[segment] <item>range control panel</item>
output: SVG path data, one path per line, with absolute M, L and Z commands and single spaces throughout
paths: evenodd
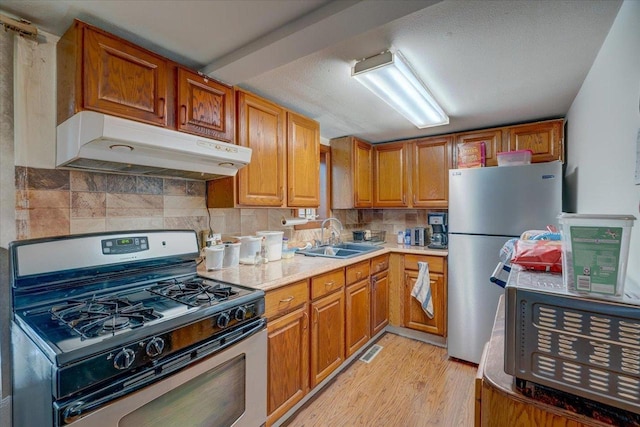
M 124 254 L 144 251 L 149 249 L 148 238 L 145 236 L 134 236 L 136 237 L 116 238 L 101 240 L 102 248 L 102 253 L 106 255 Z

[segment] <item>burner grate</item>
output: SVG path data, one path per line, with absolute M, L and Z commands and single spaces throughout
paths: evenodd
M 159 295 L 170 298 L 193 307 L 205 305 L 210 305 L 227 300 L 240 293 L 229 285 L 218 283 L 209 284 L 202 278 L 196 277 L 182 281 L 175 279 L 167 281 L 157 282 L 159 284 L 148 290 Z
M 69 300 L 65 304 L 52 307 L 50 311 L 53 318 L 77 332 L 82 339 L 93 338 L 101 335 L 112 334 L 124 329 L 139 327 L 148 321 L 158 319 L 162 316 L 150 308 L 146 307 L 141 303 L 132 303 L 125 298 L 109 297 L 81 300 Z

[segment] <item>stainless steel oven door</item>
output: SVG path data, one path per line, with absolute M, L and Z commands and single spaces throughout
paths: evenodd
M 167 378 L 121 398 L 103 407 L 92 412 L 68 425 L 75 427 L 155 427 L 172 426 L 189 427 L 193 426 L 212 427 L 257 427 L 266 423 L 267 333 L 264 329 L 238 343 Z

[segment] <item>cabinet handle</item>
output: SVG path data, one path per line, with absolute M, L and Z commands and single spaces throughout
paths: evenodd
M 319 309 L 316 307 L 314 307 L 314 314 L 315 312 L 314 319 L 314 324 L 317 324 L 318 322 L 319 313 Z
M 357 280 L 359 280 L 361 278 L 362 274 L 362 272 L 358 271 L 357 270 L 356 275 Z
M 378 268 L 380 269 L 384 269 L 385 264 L 382 262 L 378 264 Z
M 414 204 L 416 204 L 416 197 L 415 193 L 412 197 L 413 203 Z
M 406 195 L 403 195 L 402 197 L 402 201 L 403 205 L 406 205 Z
M 377 284 L 377 280 L 376 278 L 372 278 L 371 281 L 372 286 L 375 291 L 375 288 Z
M 159 106 L 160 114 L 160 118 L 164 119 L 166 113 L 165 109 L 166 107 L 166 103 L 164 98 L 159 98 L 160 108 Z
M 304 320 L 305 318 L 305 323 L 303 328 L 304 330 L 308 329 L 309 323 L 309 316 L 307 312 L 305 312 L 307 311 L 303 312 Z
M 180 120 L 182 125 L 185 125 L 186 123 L 186 117 L 187 109 L 185 105 L 181 105 L 180 112 Z
M 330 281 L 325 283 L 325 287 L 330 288 L 331 286 L 332 288 L 335 283 L 334 281 Z
M 289 296 L 288 298 L 282 299 L 281 298 L 280 303 L 288 303 L 294 300 L 294 296 Z

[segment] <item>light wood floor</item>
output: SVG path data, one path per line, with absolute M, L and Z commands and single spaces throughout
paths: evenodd
M 411 427 L 430 426 L 473 426 L 474 416 L 474 378 L 477 369 L 474 365 L 448 360 L 446 349 L 388 333 L 376 343 L 384 347 L 370 364 L 357 360 L 336 378 L 288 421 L 288 427 L 330 426 L 334 427 L 351 426 Z

